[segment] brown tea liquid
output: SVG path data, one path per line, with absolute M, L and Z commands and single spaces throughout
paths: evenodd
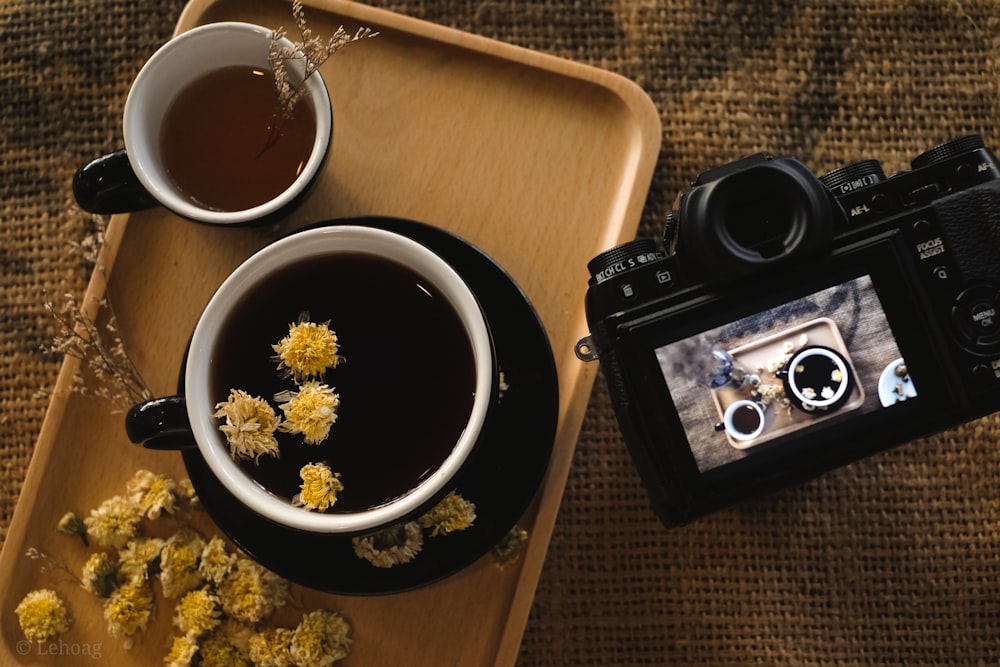
M 285 336 L 302 311 L 309 311 L 311 322 L 327 322 L 339 337 L 340 353 L 347 360 L 326 373 L 325 382 L 340 395 L 339 419 L 332 426 L 329 438 L 318 445 L 305 445 L 302 436 L 279 433 L 280 459 L 262 455 L 258 464 L 243 462 L 242 467 L 268 491 L 289 499 L 300 491 L 299 469 L 307 463 L 324 462 L 341 475 L 344 488 L 330 512 L 346 512 L 376 507 L 405 494 L 443 462 L 464 430 L 471 412 L 475 383 L 473 354 L 462 323 L 450 304 L 432 289 L 404 266 L 360 256 L 312 259 L 275 273 L 265 284 L 247 292 L 225 324 L 212 360 L 211 396 L 223 402 L 234 387 L 265 398 L 282 415 L 272 398 L 277 392 L 296 389 L 293 380 L 280 376 L 271 346 Z
M 316 130 L 311 100 L 303 96 L 297 104 L 291 118 L 282 118 L 278 112 L 272 71 L 248 66 L 229 66 L 211 72 L 186 86 L 168 107 L 160 135 L 160 144 L 164 165 L 175 185 L 195 203 L 204 208 L 221 211 L 236 211 L 248 209 L 271 200 L 287 189 L 296 178 L 311 154 Z

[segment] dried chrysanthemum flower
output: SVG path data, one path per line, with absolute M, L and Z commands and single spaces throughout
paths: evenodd
M 352 543 L 355 554 L 376 567 L 388 568 L 411 561 L 423 547 L 423 532 L 418 522 L 408 522 L 403 524 L 397 524 L 378 532 L 352 539 Z
M 216 418 L 225 418 L 225 422 L 219 428 L 226 436 L 231 456 L 234 460 L 239 458 L 257 461 L 261 455 L 267 454 L 278 457 L 278 444 L 274 434 L 280 422 L 272 407 L 262 398 L 252 396 L 242 390 L 232 389 L 227 401 L 216 405 L 217 412 L 212 415 Z
M 250 637 L 249 644 L 249 656 L 254 665 L 258 667 L 291 667 L 296 664 L 291 652 L 291 643 L 293 635 L 293 629 L 277 627 L 268 627 L 260 630 Z
M 325 667 L 348 656 L 350 652 L 352 641 L 349 636 L 350 626 L 343 617 L 335 612 L 324 610 L 317 610 L 305 614 L 293 633 L 290 650 L 296 664 Z
M 338 493 L 344 489 L 337 473 L 332 472 L 328 465 L 321 463 L 311 463 L 301 467 L 300 476 L 302 482 L 300 486 L 301 492 L 295 495 L 292 500 L 293 504 L 312 510 L 324 511 L 336 503 Z
M 179 599 L 176 606 L 173 621 L 174 626 L 184 635 L 197 639 L 220 624 L 221 608 L 221 602 L 218 596 L 210 591 L 206 586 L 189 592 Z
M 123 496 L 115 496 L 106 500 L 98 507 L 91 511 L 89 516 L 84 521 L 88 533 L 99 545 L 120 548 L 137 535 L 140 520 L 142 515 L 140 509 Z
M 517 558 L 521 553 L 528 538 L 527 531 L 515 525 L 501 540 L 492 550 L 492 554 L 498 567 L 502 568 Z
M 194 638 L 189 636 L 175 636 L 169 652 L 164 659 L 165 667 L 190 667 L 199 649 L 198 641 Z
M 129 581 L 145 581 L 160 572 L 161 551 L 167 542 L 160 538 L 138 538 L 128 543 L 119 553 L 119 569 L 124 578 Z
M 464 530 L 471 527 L 476 517 L 476 506 L 456 492 L 451 492 L 434 507 L 417 520 L 422 528 L 431 530 L 431 536 L 446 535 L 453 532 Z
M 238 620 L 255 623 L 265 618 L 288 602 L 290 595 L 289 583 L 284 579 L 255 562 L 245 558 L 239 558 L 235 568 L 216 589 L 226 613 Z
M 214 536 L 205 546 L 202 552 L 199 567 L 199 571 L 204 579 L 214 584 L 219 584 L 232 569 L 238 558 L 236 554 L 228 552 L 224 540 L 218 536 Z
M 328 368 L 334 368 L 344 360 L 338 354 L 339 349 L 338 338 L 335 332 L 330 329 L 327 322 L 318 324 L 307 321 L 308 315 L 303 313 L 299 322 L 290 324 L 288 334 L 272 347 L 276 354 L 274 358 L 278 363 L 278 370 L 286 369 L 297 383 L 322 375 Z
M 67 609 L 61 598 L 52 589 L 40 589 L 29 592 L 21 601 L 15 609 L 19 624 L 27 640 L 40 642 L 50 639 L 69 629 L 70 622 Z
M 199 570 L 199 561 L 205 546 L 204 540 L 192 529 L 186 528 L 180 530 L 167 540 L 161 552 L 160 561 L 160 579 L 164 596 L 168 598 L 178 597 L 198 587 L 203 581 L 203 577 Z
M 74 512 L 68 512 L 62 516 L 57 524 L 56 530 L 61 534 L 69 536 L 79 536 L 86 547 L 90 545 L 86 534 L 86 527 L 82 518 Z
M 303 434 L 305 444 L 314 445 L 319 444 L 329 436 L 330 429 L 338 417 L 337 410 L 340 404 L 339 395 L 326 385 L 315 381 L 309 381 L 299 387 L 299 392 L 288 391 L 282 392 L 274 396 L 284 414 L 284 421 L 279 425 L 279 430 L 294 434 Z
M 108 625 L 108 632 L 114 637 L 122 637 L 129 638 L 136 633 L 145 629 L 151 617 L 153 608 L 153 593 L 150 587 L 144 583 L 128 582 L 115 590 L 105 603 L 104 610 L 104 617 Z
M 181 497 L 186 499 L 192 509 L 198 510 L 202 509 L 202 504 L 192 483 L 188 477 L 179 481 L 178 485 L 178 489 Z
M 96 552 L 91 554 L 81 570 L 81 582 L 84 589 L 101 598 L 106 598 L 110 596 L 116 584 L 116 580 L 119 570 L 119 565 L 116 559 L 106 552 Z
M 176 485 L 173 479 L 140 468 L 126 484 L 126 492 L 130 501 L 138 506 L 143 513 L 150 519 L 157 520 L 162 512 L 174 513 L 175 505 L 175 497 L 174 490 Z
M 249 627 L 231 619 L 227 619 L 212 633 L 202 641 L 199 653 L 201 667 L 238 667 L 251 665 L 249 654 L 249 641 L 254 631 Z

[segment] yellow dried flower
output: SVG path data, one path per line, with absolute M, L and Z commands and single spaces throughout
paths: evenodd
M 178 485 L 180 495 L 188 501 L 192 509 L 202 509 L 201 502 L 193 485 L 189 478 L 181 479 Z
M 224 540 L 218 536 L 214 536 L 204 547 L 199 565 L 199 573 L 207 580 L 214 584 L 219 584 L 232 569 L 237 560 L 237 555 L 228 552 Z
M 350 652 L 352 641 L 349 636 L 350 626 L 340 614 L 325 610 L 317 610 L 305 614 L 293 634 L 290 649 L 291 655 L 297 664 L 324 667 L 348 656 Z
M 303 434 L 305 444 L 314 445 L 319 444 L 329 436 L 330 429 L 338 417 L 337 410 L 340 404 L 339 395 L 326 385 L 315 381 L 310 381 L 300 386 L 298 392 L 286 391 L 274 396 L 284 414 L 285 421 L 279 425 L 279 430 L 294 434 Z
M 411 561 L 423 547 L 423 532 L 418 522 L 408 522 L 404 524 L 398 524 L 373 534 L 352 538 L 352 544 L 356 555 L 376 567 L 388 568 Z
M 227 619 L 210 635 L 202 642 L 200 650 L 201 667 L 250 667 L 249 648 L 249 640 L 253 633 L 252 629 L 231 619 Z
M 235 568 L 216 589 L 225 611 L 237 620 L 255 623 L 265 618 L 288 602 L 290 595 L 289 585 L 287 581 L 255 562 L 245 558 L 239 558 Z
M 501 569 L 518 558 L 524 547 L 528 539 L 528 535 L 527 531 L 515 525 L 501 540 L 492 550 L 492 554 L 497 565 Z
M 69 536 L 79 536 L 82 540 L 85 546 L 89 546 L 89 542 L 87 538 L 85 525 L 83 519 L 74 512 L 67 512 L 60 519 L 55 530 L 61 534 Z
M 201 588 L 185 594 L 177 603 L 173 620 L 174 626 L 183 634 L 195 639 L 214 629 L 220 622 L 221 610 L 219 597 L 206 588 Z
M 65 605 L 56 592 L 50 589 L 40 589 L 29 592 L 21 601 L 15 609 L 19 624 L 26 638 L 30 641 L 46 641 L 69 629 L 69 616 Z
M 88 534 L 98 543 L 104 546 L 120 548 L 137 535 L 139 523 L 142 515 L 140 509 L 123 496 L 115 496 L 106 500 L 98 507 L 90 512 L 90 516 L 84 519 Z
M 116 589 L 105 603 L 104 612 L 104 617 L 108 624 L 108 632 L 114 637 L 130 637 L 137 632 L 144 630 L 151 616 L 153 607 L 153 596 L 152 591 L 146 584 L 135 582 L 129 582 Z
M 249 644 L 249 656 L 255 667 L 291 667 L 296 664 L 291 653 L 291 643 L 294 632 L 288 628 L 277 628 L 264 628 L 250 637 Z
M 160 578 L 164 596 L 168 598 L 178 597 L 198 587 L 204 581 L 199 569 L 199 560 L 205 546 L 204 540 L 192 529 L 186 528 L 180 530 L 167 540 L 161 552 L 160 561 Z
M 302 467 L 300 471 L 300 477 L 302 481 L 300 493 L 295 495 L 292 500 L 293 504 L 303 506 L 307 509 L 324 511 L 336 503 L 338 493 L 344 489 L 337 473 L 333 473 L 327 465 L 322 463 L 311 463 Z
M 338 355 L 339 347 L 337 334 L 328 328 L 329 322 L 318 324 L 306 321 L 308 314 L 302 314 L 298 323 L 289 324 L 289 333 L 276 344 L 272 346 L 275 352 L 279 370 L 286 369 L 298 383 L 308 378 L 319 376 L 329 368 L 335 367 L 344 360 Z
M 267 454 L 278 457 L 278 444 L 274 436 L 280 422 L 272 407 L 263 398 L 251 396 L 243 390 L 232 389 L 227 401 L 216 405 L 217 412 L 212 415 L 216 418 L 225 418 L 225 423 L 218 428 L 226 435 L 232 459 L 252 459 L 256 462 L 261 455 Z
M 173 513 L 175 506 L 175 499 L 174 490 L 176 485 L 173 479 L 140 468 L 126 484 L 126 490 L 129 500 L 138 506 L 143 513 L 150 519 L 157 520 L 163 511 Z
M 148 580 L 151 574 L 159 573 L 161 553 L 166 541 L 160 538 L 138 538 L 128 543 L 124 549 L 119 552 L 119 569 L 126 580 L 139 582 Z
M 476 517 L 476 506 L 455 492 L 451 492 L 433 508 L 425 514 L 419 517 L 418 521 L 422 528 L 431 530 L 431 536 L 446 535 L 450 533 L 467 529 L 472 525 Z
M 115 587 L 119 566 L 115 559 L 106 552 L 94 552 L 88 559 L 82 569 L 81 578 L 82 585 L 85 590 L 102 598 L 109 597 Z
M 170 650 L 163 660 L 167 667 L 190 667 L 199 649 L 199 646 L 195 638 L 187 636 L 175 636 Z

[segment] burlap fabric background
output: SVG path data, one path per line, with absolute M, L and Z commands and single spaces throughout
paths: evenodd
M 1000 419 L 991 417 L 851 465 L 805 485 L 719 513 L 688 527 L 665 531 L 648 510 L 645 494 L 618 433 L 602 378 L 598 378 L 521 653 L 523 667 L 564 665 L 747 664 L 994 664 L 1000 660 Z M 616 71 L 643 85 L 662 111 L 662 152 L 643 218 L 643 231 L 655 234 L 676 193 L 702 169 L 761 149 L 798 156 L 818 172 L 867 156 L 883 160 L 887 173 L 905 168 L 912 155 L 967 130 L 981 132 L 992 147 L 1000 145 L 998 77 L 1000 2 L 800 0 L 767 3 L 669 0 L 378 0 L 371 4 Z M 0 538 L 5 533 L 47 402 L 35 392 L 54 381 L 60 360 L 39 350 L 55 332 L 42 306 L 47 294 L 81 293 L 90 268 L 73 247 L 93 233 L 93 221 L 73 210 L 68 182 L 77 165 L 120 142 L 120 114 L 128 84 L 147 55 L 170 35 L 183 3 L 176 0 L 0 0 L 0 272 L 2 276 L 0 405 Z

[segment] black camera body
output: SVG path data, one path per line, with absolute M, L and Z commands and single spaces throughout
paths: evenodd
M 1000 164 L 977 135 L 951 140 L 916 157 L 911 169 L 887 178 L 876 160 L 857 162 L 817 178 L 798 160 L 758 154 L 702 173 L 666 218 L 663 250 L 652 239 L 637 239 L 602 253 L 590 261 L 586 311 L 591 333 L 576 344 L 582 360 L 600 360 L 625 440 L 648 490 L 655 512 L 666 525 L 681 524 L 748 497 L 793 484 L 867 455 L 1000 409 Z

